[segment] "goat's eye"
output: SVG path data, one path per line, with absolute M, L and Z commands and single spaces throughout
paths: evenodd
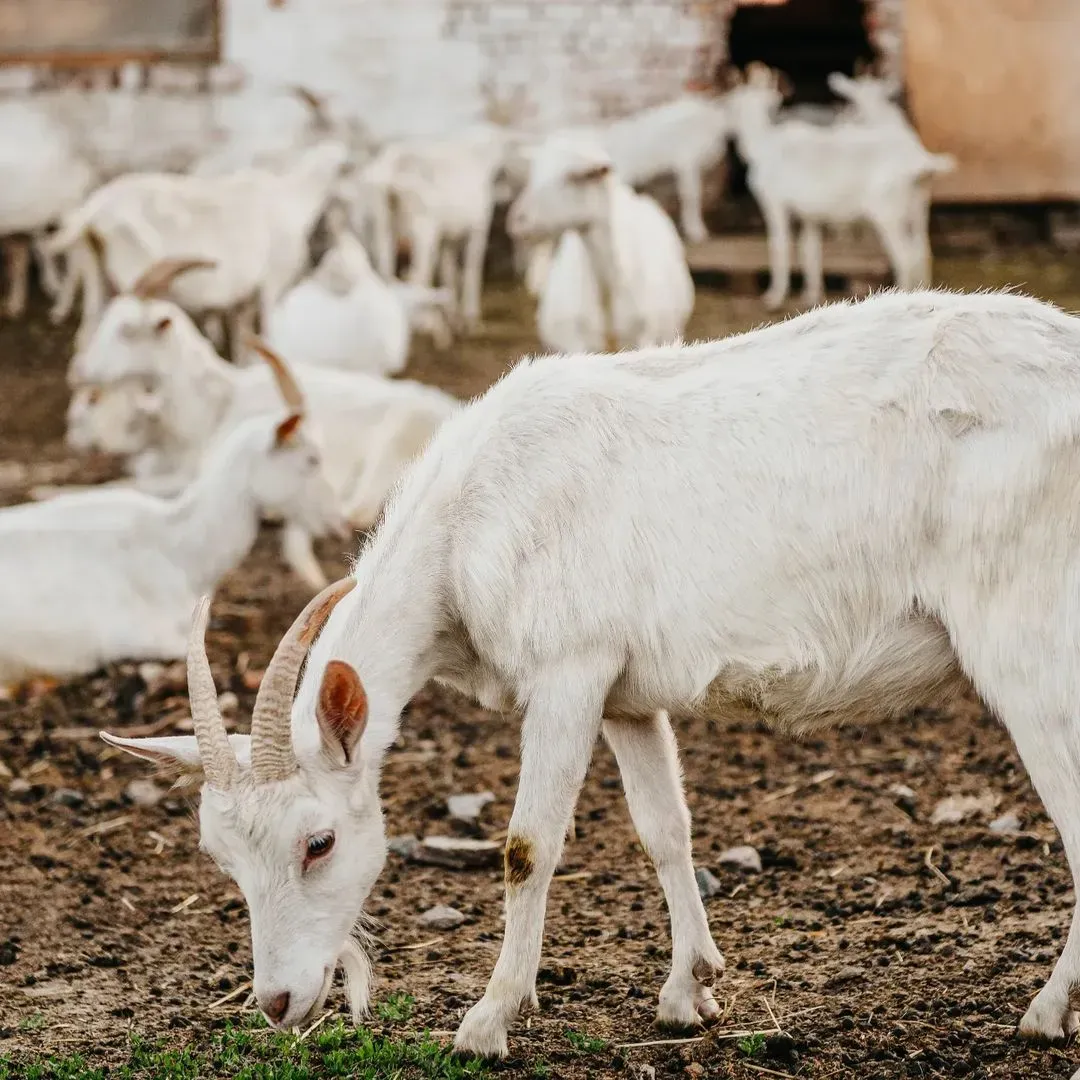
M 309 836 L 306 843 L 306 855 L 305 862 L 309 863 L 327 855 L 333 849 L 335 838 L 333 832 L 328 831 Z

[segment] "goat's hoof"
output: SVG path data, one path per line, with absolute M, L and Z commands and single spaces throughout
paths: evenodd
M 1071 1009 L 1067 993 L 1048 992 L 1045 987 L 1033 1001 L 1018 1026 L 1018 1034 L 1023 1038 L 1044 1043 L 1053 1043 L 1065 1041 L 1071 1038 L 1078 1030 L 1078 1014 Z
M 454 1042 L 454 1053 L 475 1056 L 485 1058 L 504 1058 L 508 1055 L 507 1030 L 503 1009 L 484 997 L 468 1010 L 457 1031 Z
M 692 1029 L 714 1020 L 721 1014 L 710 987 L 712 982 L 721 976 L 724 970 L 724 959 L 715 947 L 710 958 L 700 957 L 689 974 L 672 972 L 660 993 L 656 1022 L 659 1027 L 675 1029 Z
M 688 244 L 699 244 L 703 243 L 709 239 L 709 234 L 707 230 L 703 225 L 698 227 L 688 228 L 685 231 L 685 239 Z
M 786 300 L 786 296 L 782 294 L 766 293 L 763 297 L 763 302 L 766 309 L 771 312 L 775 312 L 783 307 Z

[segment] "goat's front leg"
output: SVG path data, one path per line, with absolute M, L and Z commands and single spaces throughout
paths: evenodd
M 541 950 L 547 893 L 599 729 L 605 692 L 617 669 L 617 662 L 599 678 L 597 667 L 580 663 L 562 665 L 549 671 L 530 696 L 523 724 L 520 784 L 505 846 L 506 918 L 502 950 L 483 996 L 467 1013 L 458 1030 L 454 1045 L 456 1051 L 489 1056 L 507 1055 L 507 1031 L 525 1002 L 535 1003 L 535 981 Z
M 491 223 L 490 214 L 484 223 L 468 233 L 465 243 L 463 262 L 463 274 L 461 311 L 465 327 L 471 331 L 478 331 L 482 325 L 482 287 L 483 271 Z
M 803 291 L 800 302 L 809 306 L 815 306 L 821 303 L 824 293 L 822 246 L 822 229 L 819 223 L 805 220 L 801 223 L 800 234 L 800 259 L 804 282 Z
M 327 578 L 314 552 L 312 536 L 302 525 L 287 521 L 282 528 L 281 539 L 281 548 L 284 561 L 314 592 L 326 586 Z
M 680 219 L 682 231 L 685 239 L 688 243 L 700 243 L 708 239 L 708 231 L 703 219 L 701 169 L 697 162 L 679 165 L 675 172 L 675 180 L 680 206 Z
M 24 237 L 9 237 L 4 244 L 6 257 L 8 290 L 5 305 L 5 315 L 12 319 L 20 318 L 24 313 L 27 305 L 30 263 L 30 242 Z
M 676 740 L 666 712 L 660 712 L 646 720 L 604 720 L 604 734 L 617 759 L 630 812 L 641 843 L 652 860 L 665 895 L 671 919 L 672 970 L 660 994 L 657 1022 L 664 1026 L 693 1027 L 720 1014 L 709 986 L 724 971 L 724 960 L 712 937 L 692 866 L 691 821 L 683 792 Z
M 790 286 L 790 224 L 787 208 L 759 200 L 766 226 L 770 274 L 770 284 L 762 298 L 768 310 L 776 310 L 781 307 L 787 298 Z

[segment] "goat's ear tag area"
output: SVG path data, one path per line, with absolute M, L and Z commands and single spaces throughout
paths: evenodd
M 278 425 L 275 435 L 275 442 L 278 447 L 283 447 L 289 444 L 294 439 L 299 425 L 302 419 L 302 415 L 298 413 L 293 413 Z
M 366 726 L 368 710 L 367 698 L 360 679 L 355 670 L 349 664 L 333 659 L 327 665 L 322 678 L 316 712 L 324 749 L 339 766 L 352 763 L 354 749 Z
M 163 316 L 154 324 L 154 332 L 155 336 L 160 336 L 169 330 L 172 324 L 172 320 L 171 316 Z

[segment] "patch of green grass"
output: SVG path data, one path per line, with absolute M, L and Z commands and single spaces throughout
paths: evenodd
M 747 1037 L 740 1039 L 736 1044 L 739 1050 L 745 1055 L 749 1057 L 755 1057 L 761 1055 L 764 1051 L 766 1047 L 766 1036 L 760 1033 L 755 1033 Z
M 781 915 L 773 918 L 773 924 L 775 928 L 782 928 L 786 927 L 791 923 L 787 915 Z
M 379 1018 L 385 1021 L 401 1021 L 408 1020 L 412 1013 L 415 1002 L 414 996 L 404 993 L 393 993 L 385 1000 L 375 1005 L 374 1011 Z
M 532 1076 L 538 1080 L 547 1080 L 552 1076 L 551 1067 L 549 1063 L 543 1059 L 539 1059 L 533 1063 L 533 1071 Z
M 81 1055 L 44 1057 L 31 1061 L 0 1058 L 0 1080 L 205 1080 L 210 1077 L 227 1077 L 231 1080 L 320 1080 L 338 1077 L 362 1080 L 461 1080 L 489 1075 L 486 1065 L 478 1060 L 459 1059 L 426 1034 L 400 1039 L 383 1038 L 365 1029 L 351 1029 L 340 1020 L 320 1027 L 303 1041 L 297 1036 L 260 1031 L 249 1026 L 231 1025 L 214 1034 L 207 1045 L 170 1049 L 162 1043 L 133 1035 L 127 1059 L 104 1068 L 92 1065 Z
M 35 1013 L 22 1019 L 18 1026 L 19 1032 L 31 1032 L 39 1030 L 45 1026 L 45 1019 L 43 1014 L 39 1013 Z
M 569 1028 L 566 1032 L 566 1038 L 574 1049 L 581 1053 L 598 1053 L 606 1049 L 607 1045 L 605 1040 L 591 1037 Z

